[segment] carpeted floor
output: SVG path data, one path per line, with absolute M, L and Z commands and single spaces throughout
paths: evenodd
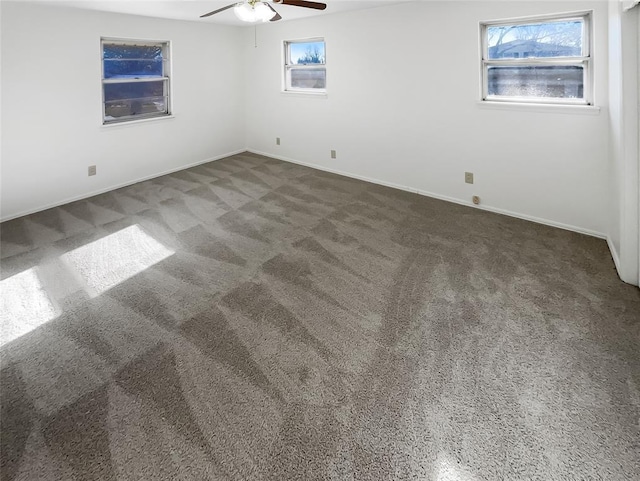
M 623 480 L 640 479 L 640 291 L 619 281 L 605 241 L 362 182 L 246 153 L 1 224 L 2 320 L 1 422 L 2 480 L 317 480 Z

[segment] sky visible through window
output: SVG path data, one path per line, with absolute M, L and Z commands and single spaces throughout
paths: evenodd
M 309 63 L 325 63 L 325 44 L 321 41 L 314 42 L 298 42 L 289 44 L 290 46 L 290 59 L 292 64 Z

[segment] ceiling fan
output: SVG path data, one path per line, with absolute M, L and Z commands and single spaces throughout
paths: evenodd
M 269 21 L 274 22 L 282 19 L 279 13 L 272 7 L 271 3 L 323 10 L 327 8 L 325 3 L 306 0 L 243 0 L 238 3 L 234 3 L 219 9 L 212 11 L 200 16 L 200 18 L 205 18 L 232 8 L 234 8 L 234 12 L 239 19 L 246 22 L 256 22 L 260 21 L 264 22 Z

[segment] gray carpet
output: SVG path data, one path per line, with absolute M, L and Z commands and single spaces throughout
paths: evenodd
M 607 480 L 640 479 L 640 291 L 619 281 L 606 245 L 602 240 L 427 198 L 245 153 L 1 224 L 2 324 L 1 416 L 2 480 L 317 480 Z

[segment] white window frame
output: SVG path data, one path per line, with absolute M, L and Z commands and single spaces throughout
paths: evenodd
M 283 92 L 289 92 L 309 94 L 316 94 L 325 95 L 327 91 L 327 47 L 325 39 L 322 37 L 314 37 L 310 38 L 291 40 L 285 40 L 283 43 L 284 49 Z M 324 45 L 324 54 L 325 62 L 322 64 L 292 64 L 290 56 L 290 45 L 300 43 L 309 43 L 312 42 L 322 42 Z M 324 68 L 325 72 L 325 88 L 299 88 L 291 86 L 291 70 L 296 69 L 317 69 L 320 67 Z
M 171 73 L 171 42 L 168 40 L 148 40 L 124 38 L 101 37 L 100 42 L 100 53 L 101 75 L 102 125 L 108 125 L 121 124 L 137 122 L 154 119 L 172 117 L 172 96 Z M 163 81 L 163 95 L 166 99 L 166 110 L 161 112 L 131 116 L 125 116 L 113 119 L 106 119 L 105 85 L 120 83 L 151 82 L 161 81 Z M 104 73 L 104 44 L 113 44 L 137 46 L 161 46 L 163 54 L 162 69 L 162 76 L 148 78 L 106 79 Z
M 593 105 L 593 69 L 592 46 L 592 11 L 582 11 L 565 13 L 481 22 L 480 27 L 481 62 L 481 102 L 522 103 L 588 106 Z M 573 20 L 582 20 L 582 57 L 532 57 L 489 59 L 488 34 L 488 27 L 511 26 L 534 24 L 549 22 L 569 21 Z M 525 97 L 488 95 L 488 71 L 491 66 L 582 66 L 584 74 L 583 99 L 542 97 Z

